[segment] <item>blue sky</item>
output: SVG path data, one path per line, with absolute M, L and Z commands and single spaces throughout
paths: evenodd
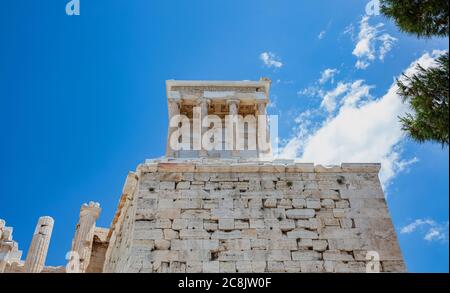
M 13 237 L 26 254 L 37 219 L 44 214 L 54 217 L 55 225 L 47 265 L 64 265 L 64 256 L 70 247 L 81 203 L 93 200 L 100 202 L 104 209 L 97 225 L 107 227 L 112 219 L 127 172 L 146 159 L 163 155 L 166 141 L 167 115 L 165 79 L 256 80 L 265 75 L 273 80 L 270 113 L 280 115 L 279 131 L 285 156 L 318 163 L 338 163 L 342 161 L 379 161 L 383 163 L 382 179 L 391 213 L 409 272 L 448 272 L 448 174 L 448 149 L 432 143 L 418 144 L 405 137 L 399 130 L 397 116 L 407 110 L 396 98 L 392 81 L 416 61 L 428 66 L 438 50 L 448 50 L 448 39 L 417 39 L 399 32 L 393 23 L 381 16 L 365 16 L 366 1 L 228 0 L 155 1 L 141 0 L 81 0 L 81 15 L 68 17 L 65 13 L 66 0 L 4 1 L 0 13 L 0 128 L 4 138 L 0 148 L 0 174 L 2 190 L 0 194 L 0 215 L 14 230 Z

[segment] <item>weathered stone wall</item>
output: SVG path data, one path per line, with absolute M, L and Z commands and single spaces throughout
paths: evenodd
M 102 271 L 106 273 L 117 272 L 126 272 L 129 267 L 128 263 L 132 254 L 131 249 L 133 238 L 133 228 L 135 215 L 134 200 L 137 188 L 138 178 L 134 173 L 129 173 L 127 177 L 115 216 L 112 223 L 108 237 L 109 245 L 105 255 L 105 263 Z
M 128 192 L 128 204 L 122 204 L 118 212 L 122 219 L 114 223 L 114 235 L 110 240 L 104 271 L 115 272 L 366 272 L 367 252 L 374 251 L 379 254 L 380 270 L 386 272 L 399 272 L 405 270 L 402 257 L 378 177 L 379 164 L 344 164 L 338 167 L 326 168 L 309 164 L 216 162 L 206 161 L 199 162 L 150 162 L 139 167 L 136 175 L 135 188 Z
M 104 261 L 105 263 L 105 257 L 108 246 L 107 237 L 110 230 L 105 228 L 96 227 L 94 233 L 93 240 L 92 249 L 88 266 L 85 273 L 99 273 L 103 271 Z

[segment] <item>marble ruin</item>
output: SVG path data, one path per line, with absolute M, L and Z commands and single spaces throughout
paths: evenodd
M 21 253 L 16 242 L 12 240 L 12 229 L 0 220 L 0 272 L 147 272 L 212 273 L 259 272 L 402 272 L 406 270 L 378 176 L 380 165 L 376 163 L 343 163 L 339 166 L 324 166 L 272 158 L 271 149 L 263 149 L 259 140 L 255 149 L 206 150 L 202 144 L 199 150 L 174 150 L 169 142 L 178 129 L 170 124 L 165 158 L 147 160 L 127 176 L 115 215 L 109 228 L 96 227 L 96 221 L 101 212 L 99 203 L 92 203 L 82 205 L 67 265 L 59 267 L 45 267 L 45 261 L 54 221 L 48 216 L 40 218 L 25 261 L 21 261 Z M 223 119 L 225 115 L 266 115 L 266 109 L 269 102 L 270 79 L 258 81 L 167 81 L 169 119 L 181 114 L 191 121 L 197 116 L 215 115 Z M 245 140 L 262 133 L 254 125 L 240 130 Z M 210 129 L 200 125 L 202 135 Z M 194 145 L 195 136 L 188 142 Z

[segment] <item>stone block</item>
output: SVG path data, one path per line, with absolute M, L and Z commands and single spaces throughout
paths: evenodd
M 322 199 L 321 204 L 322 207 L 327 208 L 333 208 L 335 207 L 335 203 L 334 200 L 330 199 Z
M 249 239 L 230 239 L 222 242 L 223 247 L 228 250 L 251 250 L 251 240 Z
M 156 212 L 156 218 L 159 219 L 175 219 L 180 217 L 181 210 L 179 209 L 158 209 Z
M 268 272 L 277 273 L 282 273 L 286 272 L 286 271 L 285 267 L 284 262 L 280 261 L 268 261 L 267 264 L 267 268 Z
M 234 228 L 234 219 L 219 219 L 219 229 L 222 230 L 233 230 Z
M 344 252 L 336 251 L 324 251 L 323 254 L 323 260 L 328 261 L 326 260 L 335 261 L 343 261 L 347 262 L 349 261 L 353 261 L 354 259 L 352 255 Z
M 302 261 L 313 260 L 317 260 L 321 259 L 321 253 L 314 251 L 306 250 L 308 251 L 296 251 L 292 252 L 292 260 Z
M 204 228 L 203 226 L 203 222 L 204 220 L 200 218 L 199 219 L 191 218 L 192 219 L 187 219 L 187 229 L 200 230 Z
M 286 214 L 287 218 L 294 219 L 305 219 L 314 217 L 315 213 L 316 212 L 312 209 L 290 209 L 286 211 Z
M 196 230 L 186 229 L 182 229 L 181 231 L 180 229 L 179 235 L 180 239 L 208 239 L 210 235 L 206 230 Z
M 219 261 L 204 261 L 203 264 L 203 273 L 219 273 L 220 271 L 220 265 Z
M 211 234 L 211 239 L 225 239 L 223 240 L 230 239 L 238 239 L 242 238 L 240 230 L 236 230 L 228 232 L 226 231 L 216 231 Z
M 322 252 L 326 250 L 328 246 L 328 241 L 324 240 L 312 240 L 312 246 L 314 251 L 317 251 Z
M 218 223 L 216 221 L 212 220 L 204 220 L 203 226 L 205 230 L 209 231 L 207 232 L 214 231 L 218 230 Z
M 236 261 L 236 271 L 239 273 L 251 273 L 252 271 L 252 262 L 250 261 Z
M 281 199 L 278 203 L 277 207 L 280 208 L 292 208 L 292 200 L 288 199 Z
M 222 273 L 235 273 L 236 271 L 236 263 L 234 262 L 220 262 L 219 265 L 219 272 Z
M 150 230 L 135 230 L 134 232 L 133 239 L 142 240 L 152 240 L 163 239 L 163 233 L 162 229 L 152 229 Z
M 160 250 L 166 250 L 170 249 L 171 242 L 168 240 L 162 239 L 158 239 L 154 241 L 154 243 L 155 249 Z
M 161 181 L 159 184 L 159 189 L 162 190 L 174 190 L 175 188 L 175 182 L 171 181 Z
M 291 260 L 291 252 L 288 250 L 269 250 L 267 253 L 267 260 L 270 261 L 284 261 Z
M 334 209 L 333 210 L 333 216 L 336 218 L 342 218 L 347 216 L 348 210 L 349 209 L 342 209 L 336 208 Z
M 299 249 L 303 249 L 304 250 L 310 248 L 314 247 L 313 246 L 313 240 L 311 239 L 301 239 L 299 240 L 298 241 L 298 245 Z
M 277 199 L 275 198 L 268 198 L 270 199 L 265 199 L 264 202 L 264 207 L 267 208 L 276 208 L 277 206 Z
M 308 209 L 312 209 L 319 210 L 321 207 L 321 203 L 319 199 L 307 199 L 306 202 L 306 206 Z
M 269 249 L 274 250 L 296 250 L 298 249 L 297 242 L 295 239 L 289 239 L 285 240 L 275 240 L 273 241 L 269 240 Z
M 287 237 L 290 239 L 316 239 L 318 238 L 318 234 L 315 232 L 314 232 L 300 228 L 297 228 L 289 232 L 287 232 Z
M 184 219 L 210 219 L 211 217 L 210 213 L 208 210 L 196 209 L 192 209 L 188 210 L 183 210 L 181 213 L 181 218 Z
M 191 261 L 186 263 L 186 273 L 201 273 L 203 270 L 203 265 L 201 261 Z
M 251 249 L 256 250 L 266 250 L 268 249 L 268 245 L 269 241 L 268 239 L 251 239 Z
M 306 207 L 306 200 L 302 198 L 294 198 L 292 201 L 293 207 L 298 209 Z
M 170 229 L 164 229 L 163 234 L 164 232 L 164 239 L 168 240 L 177 239 L 179 238 L 179 233 L 177 231 Z
M 255 273 L 262 273 L 266 271 L 266 261 L 253 261 L 251 262 L 252 272 Z
M 178 182 L 176 185 L 176 189 L 180 190 L 184 189 L 182 190 L 189 189 L 191 185 L 192 184 L 188 181 L 181 181 L 183 182 Z
M 322 261 L 302 261 L 301 264 L 301 272 L 304 273 L 320 273 L 324 271 L 324 262 Z
M 174 219 L 172 223 L 172 229 L 177 230 L 186 229 L 187 227 L 187 219 Z
M 235 219 L 234 224 L 235 229 L 248 229 L 250 228 L 249 221 L 245 220 L 236 220 Z

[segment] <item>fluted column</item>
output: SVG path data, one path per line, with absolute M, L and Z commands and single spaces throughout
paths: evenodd
M 171 158 L 175 157 L 175 150 L 172 149 L 170 143 L 170 139 L 173 133 L 176 129 L 172 127 L 170 127 L 170 122 L 173 117 L 180 114 L 180 107 L 179 102 L 170 100 L 168 105 L 169 115 L 169 120 L 168 135 L 166 149 L 166 157 Z
M 240 101 L 237 99 L 229 99 L 231 100 L 227 100 L 227 103 L 229 108 L 229 112 L 230 118 L 236 123 L 232 123 L 232 128 L 230 129 L 231 133 L 231 135 L 230 139 L 232 139 L 233 143 L 232 149 L 231 152 L 232 157 L 238 157 L 240 156 L 240 152 L 237 148 L 238 144 L 237 139 L 237 132 L 239 131 L 238 122 L 238 117 L 239 107 Z
M 44 216 L 39 218 L 32 240 L 25 262 L 24 268 L 26 273 L 40 273 L 44 267 L 50 241 L 54 223 L 54 219 L 48 216 Z
M 200 115 L 199 119 L 201 124 L 203 120 L 208 114 L 208 112 L 210 101 L 210 100 L 205 98 L 201 98 L 197 100 L 197 106 L 200 107 Z M 203 157 L 204 158 L 208 156 L 208 152 L 204 149 L 203 145 L 201 145 L 201 149 L 199 152 L 199 157 Z M 201 127 L 201 131 L 200 142 L 201 143 L 204 133 L 209 129 L 206 127 Z
M 94 232 L 96 225 L 96 221 L 100 214 L 101 210 L 99 203 L 91 202 L 88 204 L 82 204 L 80 211 L 80 215 L 72 245 L 72 251 L 78 253 L 80 262 L 80 273 L 85 272 L 89 264 L 93 242 Z
M 268 123 L 267 114 L 266 107 L 267 109 L 266 103 L 258 103 L 257 105 L 257 109 L 258 115 L 264 116 L 265 126 L 264 130 L 260 128 L 260 125 L 258 125 L 257 136 L 258 134 L 258 157 L 263 157 L 270 154 L 272 150 L 271 147 L 270 132 Z M 268 148 L 261 149 L 260 142 L 263 142 L 263 140 L 265 144 L 268 144 Z M 258 117 L 258 124 L 259 122 L 260 117 Z M 261 137 L 262 132 L 265 134 Z

